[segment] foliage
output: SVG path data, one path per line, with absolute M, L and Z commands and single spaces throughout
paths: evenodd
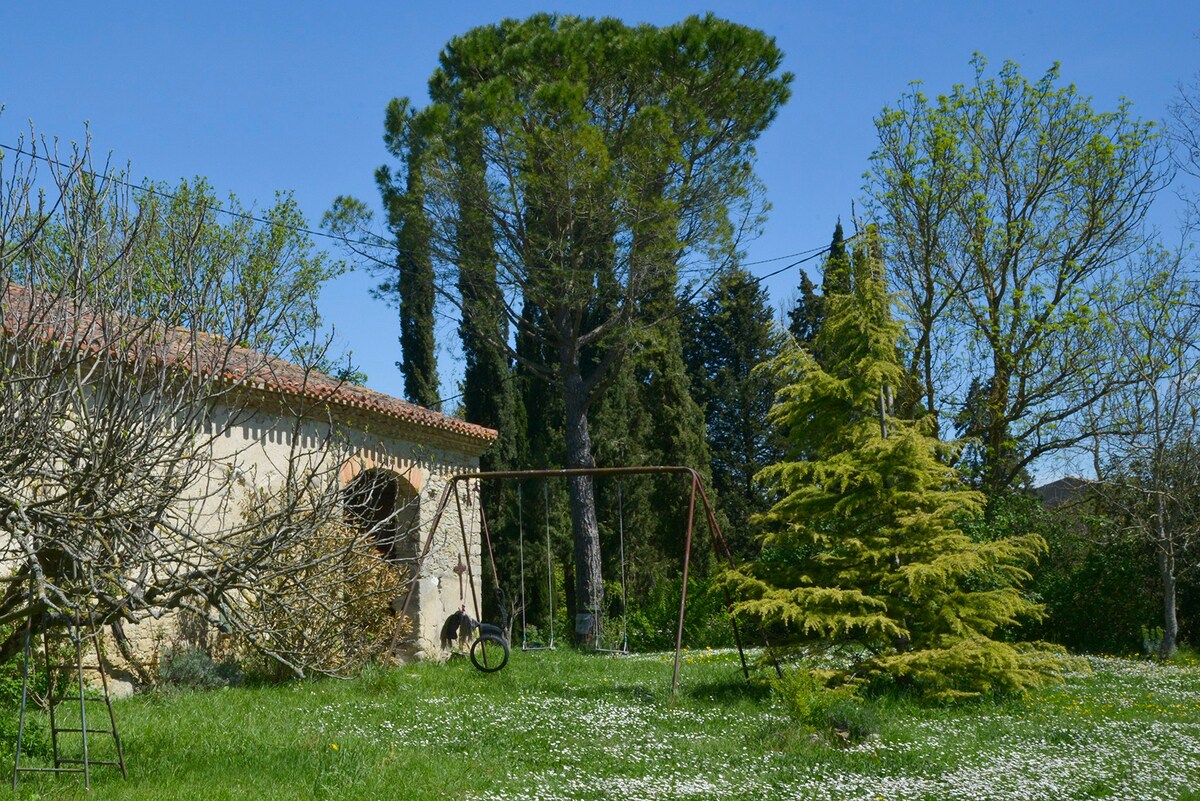
M 170 686 L 198 690 L 216 689 L 240 684 L 242 679 L 240 671 L 236 663 L 224 662 L 218 663 L 205 650 L 192 646 L 182 646 L 165 648 L 160 658 L 158 679 L 162 683 Z
M 1087 442 L 1090 433 L 1086 411 L 1121 385 L 1125 376 L 1110 363 L 1102 343 L 1109 322 L 1100 310 L 1103 299 L 1123 294 L 1115 265 L 1143 244 L 1141 223 L 1165 176 L 1156 132 L 1132 116 L 1126 102 L 1112 112 L 1097 111 L 1072 85 L 1060 85 L 1057 64 L 1032 83 L 1009 61 L 992 77 L 983 58 L 974 58 L 975 79 L 931 100 L 917 87 L 875 120 L 880 142 L 871 159 L 868 189 L 886 244 L 911 347 L 907 373 L 917 377 L 920 406 L 933 417 L 965 404 L 962 392 L 974 378 L 983 412 L 973 414 L 983 461 L 981 486 L 990 493 L 1008 488 L 1033 459 Z
M 427 115 L 419 115 L 407 102 L 397 100 L 389 104 L 385 118 L 385 143 L 392 154 L 403 161 L 403 176 L 393 176 L 387 167 L 381 167 L 376 175 L 390 226 L 395 235 L 396 253 L 394 264 L 387 267 L 387 277 L 377 290 L 377 295 L 398 298 L 402 361 L 397 363 L 404 375 L 405 395 L 409 400 L 429 408 L 436 408 L 440 397 L 434 337 L 435 285 L 432 244 L 433 232 L 424 212 L 427 191 L 425 175 L 431 155 L 427 151 L 425 140 L 430 122 Z
M 808 729 L 830 737 L 839 737 L 844 744 L 856 743 L 878 733 L 879 722 L 874 708 L 862 696 L 858 686 L 849 683 L 829 687 L 808 669 L 789 670 L 776 684 L 776 689 L 790 715 Z
M 800 294 L 794 307 L 788 311 L 788 331 L 800 343 L 810 347 L 823 327 L 827 311 L 827 300 L 830 296 L 848 294 L 850 290 L 850 277 L 851 267 L 840 218 L 835 227 L 823 269 L 822 292 L 817 294 L 814 285 L 805 271 L 801 270 Z
M 1118 530 L 1083 501 L 1086 497 L 1086 486 L 1075 500 L 1049 510 L 1038 497 L 1023 493 L 1007 493 L 990 497 L 984 514 L 964 522 L 964 530 L 974 539 L 1003 538 L 1037 532 L 1046 539 L 1047 549 L 1026 586 L 1029 597 L 1044 606 L 1044 617 L 1026 622 L 1022 629 L 1030 637 L 1060 644 L 1077 653 L 1132 654 L 1138 650 L 1140 628 L 1155 617 L 1158 603 L 1153 586 L 1153 557 L 1144 544 Z
M 629 611 L 630 648 L 636 653 L 674 648 L 677 629 L 682 579 L 677 577 L 672 579 L 660 579 L 645 593 L 631 601 Z M 734 643 L 731 625 L 721 588 L 716 580 L 689 576 L 687 610 L 684 627 L 683 643 L 713 647 L 729 647 Z M 753 644 L 753 640 L 748 633 L 743 633 L 747 643 Z
M 893 322 L 872 232 L 856 250 L 852 294 L 834 296 L 816 347 L 827 355 L 825 369 L 806 350 L 788 349 L 772 364 L 784 387 L 770 416 L 786 440 L 786 458 L 761 474 L 780 499 L 762 519 L 765 547 L 797 555 L 793 560 L 763 559 L 730 576 L 730 583 L 747 599 L 738 605 L 739 612 L 769 624 L 784 624 L 795 637 L 853 641 L 865 647 L 855 674 L 891 678 L 931 696 L 949 699 L 1036 686 L 1062 666 L 1035 650 L 993 639 L 1000 629 L 1041 613 L 1018 589 L 1046 543 L 1036 534 L 975 542 L 962 532 L 958 520 L 982 511 L 982 496 L 965 488 L 943 458 L 948 448 L 926 433 L 920 424 L 896 418 L 890 411 L 892 393 L 904 374 L 895 353 L 899 327 Z
M 399 621 L 391 604 L 403 596 L 410 580 L 405 567 L 392 559 L 399 555 L 393 546 L 385 557 L 376 527 L 353 526 L 339 520 L 330 520 L 314 510 L 311 517 L 291 520 L 286 524 L 310 528 L 308 536 L 283 542 L 252 588 L 224 614 L 234 623 L 243 647 L 233 649 L 266 655 L 272 663 L 301 676 L 306 670 L 329 675 L 349 675 L 365 664 L 390 657 L 390 648 L 397 642 Z M 271 533 L 279 504 L 287 501 L 260 489 L 245 502 L 244 513 L 256 538 Z
M 802 269 L 799 295 L 794 306 L 788 312 L 788 331 L 798 342 L 808 344 L 814 339 L 824 320 L 824 297 L 816 292 L 816 286 L 809 277 L 807 271 Z
M 705 412 L 713 482 L 719 508 L 725 517 L 724 534 L 736 556 L 742 558 L 753 553 L 750 516 L 767 510 L 770 500 L 763 487 L 754 481 L 755 473 L 777 460 L 781 447 L 767 419 L 777 386 L 770 371 L 757 368 L 777 354 L 782 343 L 774 327 L 766 292 L 748 271 L 733 269 L 720 274 L 709 293 L 689 311 L 685 327 L 689 334 L 684 350 L 696 395 Z
M 671 315 L 679 263 L 688 257 L 732 254 L 743 226 L 760 220 L 753 144 L 787 96 L 790 75 L 779 73 L 780 53 L 768 36 L 706 15 L 664 28 L 630 27 L 618 21 L 543 14 L 471 30 L 448 43 L 430 83 L 431 103 L 404 122 L 389 125 L 388 143 L 394 155 L 406 161 L 409 178 L 420 155 L 423 204 L 437 265 L 458 276 L 457 291 L 442 287 L 443 296 L 463 314 L 463 331 L 506 349 L 533 378 L 552 384 L 562 406 L 565 465 L 578 468 L 595 464 L 587 414 L 633 348 L 645 347 L 644 376 L 669 382 L 670 408 L 689 413 L 675 424 L 684 433 L 693 417 L 670 329 L 653 330 Z M 601 606 L 599 535 L 591 481 L 570 481 L 576 612 L 587 616 Z M 380 172 L 385 198 L 409 194 L 409 185 Z M 409 115 L 408 101 L 393 102 L 389 121 Z M 523 358 L 532 343 L 543 358 Z M 511 343 L 504 323 L 517 327 Z M 493 354 L 484 361 L 499 367 Z

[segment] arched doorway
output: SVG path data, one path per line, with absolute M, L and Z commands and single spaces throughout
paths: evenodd
M 415 558 L 417 554 L 420 521 L 419 494 L 408 481 L 396 473 L 380 468 L 371 468 L 362 471 L 347 483 L 344 492 L 345 519 L 347 524 L 372 538 L 376 546 L 389 561 L 396 562 Z

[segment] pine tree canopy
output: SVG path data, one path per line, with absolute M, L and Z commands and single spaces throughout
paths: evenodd
M 798 643 L 817 639 L 855 645 L 856 664 L 850 673 L 912 685 L 925 694 L 948 699 L 997 691 L 1020 691 L 1057 674 L 1062 663 L 1039 648 L 995 640 L 1000 630 L 1041 614 L 1040 608 L 1021 594 L 1019 586 L 1046 544 L 1039 534 L 976 542 L 961 531 L 959 521 L 982 512 L 984 496 L 967 488 L 947 462 L 949 446 L 930 435 L 922 423 L 896 418 L 891 407 L 894 389 L 903 376 L 896 346 L 900 331 L 892 316 L 878 257 L 868 233 L 868 242 L 856 249 L 848 294 L 832 296 L 826 323 L 813 347 L 827 356 L 824 367 L 806 349 L 790 347 L 771 364 L 783 388 L 770 416 L 786 442 L 785 459 L 759 474 L 780 500 L 760 520 L 765 533 L 763 557 L 729 579 L 743 598 L 737 610 L 764 623 L 785 626 Z

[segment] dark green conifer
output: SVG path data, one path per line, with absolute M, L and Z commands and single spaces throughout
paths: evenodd
M 801 270 L 800 295 L 795 304 L 788 312 L 789 323 L 788 329 L 797 342 L 806 344 L 811 342 L 819 331 L 824 318 L 824 297 L 817 293 L 815 285 L 809 277 L 807 271 Z
M 795 305 L 789 312 L 789 331 L 800 344 L 811 344 L 822 330 L 832 296 L 849 294 L 851 282 L 851 260 L 846 248 L 842 226 L 839 218 L 836 224 L 824 264 L 821 294 L 817 294 L 815 285 L 805 271 L 801 272 L 800 296 Z
M 515 388 L 506 345 L 509 329 L 504 313 L 505 305 L 497 280 L 493 229 L 487 214 L 487 185 L 482 154 L 483 138 L 480 130 L 463 125 L 458 128 L 454 141 L 455 159 L 458 172 L 457 194 L 459 223 L 455 230 L 458 259 L 458 285 L 462 313 L 460 331 L 465 361 L 463 384 L 463 407 L 466 421 L 496 429 L 499 433 L 497 441 L 481 458 L 481 470 L 503 470 L 515 467 L 520 434 L 515 421 Z
M 738 268 L 723 272 L 706 297 L 689 311 L 684 328 L 688 335 L 685 351 L 695 397 L 704 409 L 713 481 L 726 522 L 725 536 L 738 557 L 746 557 L 757 551 L 750 533 L 749 517 L 769 509 L 768 495 L 753 478 L 763 468 L 779 460 L 779 441 L 768 420 L 776 387 L 771 371 L 756 368 L 777 356 L 782 341 L 774 325 L 766 291 L 751 274 Z
M 385 142 L 392 154 L 404 161 L 406 175 L 402 189 L 385 169 L 376 174 L 388 215 L 389 225 L 396 235 L 397 248 L 395 289 L 399 297 L 401 361 L 397 363 L 404 375 L 405 396 L 408 400 L 430 408 L 438 408 L 440 397 L 435 350 L 434 321 L 435 293 L 432 247 L 432 226 L 425 210 L 426 190 L 425 179 L 428 115 L 415 112 L 407 101 L 395 100 L 389 104 L 385 118 Z
M 822 294 L 826 296 L 850 294 L 851 290 L 850 261 L 845 244 L 843 229 L 839 218 L 836 224 L 825 265 L 822 287 Z

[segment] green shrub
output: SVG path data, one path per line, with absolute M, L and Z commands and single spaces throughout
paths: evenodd
M 631 648 L 636 652 L 673 649 L 677 630 L 682 578 L 656 581 L 644 594 L 632 593 L 628 611 L 628 625 Z M 726 647 L 734 644 L 730 621 L 719 584 L 710 578 L 695 578 L 689 578 L 683 642 L 691 647 Z
M 1170 662 L 1183 667 L 1200 667 L 1200 652 L 1186 644 L 1180 643 L 1177 648 L 1176 653 L 1171 657 Z
M 846 684 L 830 687 L 814 672 L 806 669 L 798 669 L 788 672 L 777 684 L 777 689 L 790 716 L 812 731 L 848 742 L 859 742 L 878 732 L 879 724 L 877 710 L 860 695 L 858 686 Z
M 161 657 L 159 667 L 159 679 L 163 684 L 192 689 L 215 689 L 228 686 L 235 686 L 242 683 L 242 676 L 239 667 L 233 663 L 215 661 L 206 651 L 195 647 L 166 647 Z

